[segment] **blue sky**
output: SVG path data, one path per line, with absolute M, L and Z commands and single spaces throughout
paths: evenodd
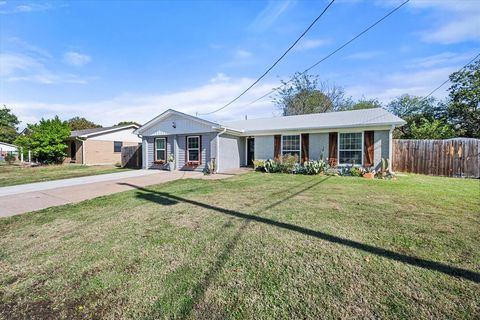
M 123 120 L 147 121 L 170 107 L 191 114 L 213 111 L 236 96 L 273 63 L 325 7 L 328 1 L 129 1 L 71 1 L 67 2 L 19 1 L 0 1 L 0 103 L 12 108 L 24 124 L 57 114 L 64 119 L 79 115 L 107 126 Z M 480 51 L 480 1 L 414 0 L 364 36 L 313 70 L 323 80 L 344 87 L 353 98 L 376 98 L 385 103 L 404 93 L 425 95 L 473 57 Z M 219 121 L 241 119 L 246 113 L 250 118 L 278 114 L 269 97 L 251 105 L 247 104 L 279 84 L 280 79 L 288 79 L 294 72 L 303 70 L 329 53 L 400 3 L 395 0 L 377 1 L 337 0 L 297 46 L 263 81 L 232 106 L 207 118 Z M 435 96 L 441 98 L 446 95 L 446 90 L 439 90 Z

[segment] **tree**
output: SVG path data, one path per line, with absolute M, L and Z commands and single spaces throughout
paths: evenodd
M 17 127 L 20 122 L 16 116 L 11 111 L 5 104 L 0 110 L 0 141 L 9 143 L 13 143 L 17 135 Z
M 293 115 L 328 112 L 349 109 L 352 103 L 351 98 L 347 97 L 343 88 L 323 82 L 319 81 L 317 76 L 296 73 L 289 82 L 281 80 L 282 87 L 272 99 L 276 106 L 281 110 L 283 115 Z
M 431 129 L 435 128 L 439 130 L 445 126 L 449 126 L 447 119 L 446 109 L 447 107 L 445 103 L 437 101 L 434 97 L 426 99 L 416 96 L 404 95 L 393 99 L 386 107 L 389 111 L 407 121 L 406 125 L 396 128 L 393 134 L 395 139 L 417 139 L 412 131 L 412 125 L 415 125 L 417 129 L 422 126 L 422 123 L 426 120 L 433 123 L 435 119 L 439 121 L 438 125 L 432 127 Z M 433 139 L 438 136 L 442 136 L 442 133 L 434 134 L 430 131 L 426 131 L 432 133 L 430 136 L 424 136 L 423 139 Z
M 140 124 L 136 122 L 132 121 L 122 121 L 115 125 L 116 126 L 121 126 L 133 124 L 140 126 Z
M 382 104 L 377 100 L 379 99 L 368 99 L 362 98 L 352 105 L 351 109 L 354 110 L 364 109 L 377 108 L 381 108 L 382 106 Z
M 455 132 L 451 126 L 447 123 L 443 121 L 439 120 L 429 120 L 425 118 L 421 118 L 420 123 L 414 122 L 411 125 L 411 138 L 416 139 L 444 139 L 451 138 L 455 136 Z
M 77 130 L 81 130 L 95 128 L 99 128 L 103 126 L 93 123 L 95 122 L 90 121 L 83 117 L 82 117 L 77 116 L 72 118 L 67 121 L 68 125 L 72 131 Z
M 454 126 L 457 131 L 457 134 L 466 137 L 480 138 L 480 59 L 465 68 L 450 75 L 449 79 L 453 83 L 449 89 L 449 95 L 451 102 L 448 108 L 448 112 L 449 120 Z
M 19 136 L 16 140 L 16 144 L 22 147 L 26 150 L 31 150 L 34 158 L 38 161 L 44 163 L 61 163 L 66 155 L 65 151 L 67 147 L 65 141 L 70 135 L 70 129 L 68 123 L 60 120 L 57 115 L 55 118 L 46 120 L 42 118 L 38 124 L 29 124 L 28 126 L 30 133 L 26 135 Z

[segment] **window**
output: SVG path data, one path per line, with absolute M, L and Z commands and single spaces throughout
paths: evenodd
M 166 159 L 166 138 L 156 138 L 155 141 L 155 161 L 165 161 Z
M 351 164 L 360 165 L 362 164 L 363 146 L 363 135 L 362 131 L 357 133 L 339 133 L 339 164 Z
M 114 152 L 116 153 L 120 153 L 123 145 L 123 142 L 119 141 L 114 141 Z
M 289 154 L 292 155 L 296 155 L 300 160 L 301 152 L 301 142 L 300 135 L 284 135 L 286 136 L 282 136 L 282 156 Z
M 198 136 L 188 136 L 187 139 L 187 161 L 190 162 L 198 162 L 200 161 L 199 156 L 200 158 L 200 137 Z

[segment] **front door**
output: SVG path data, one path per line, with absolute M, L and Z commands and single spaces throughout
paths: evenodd
M 251 166 L 253 165 L 254 155 L 254 138 L 247 138 L 247 166 Z

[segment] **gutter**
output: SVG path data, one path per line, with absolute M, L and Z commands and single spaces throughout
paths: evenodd
M 216 160 L 216 173 L 218 173 L 219 169 L 219 164 L 220 164 L 219 160 L 220 152 L 220 141 L 219 139 L 220 135 L 224 134 L 227 130 L 226 126 L 221 132 L 217 133 L 216 140 L 217 140 Z

